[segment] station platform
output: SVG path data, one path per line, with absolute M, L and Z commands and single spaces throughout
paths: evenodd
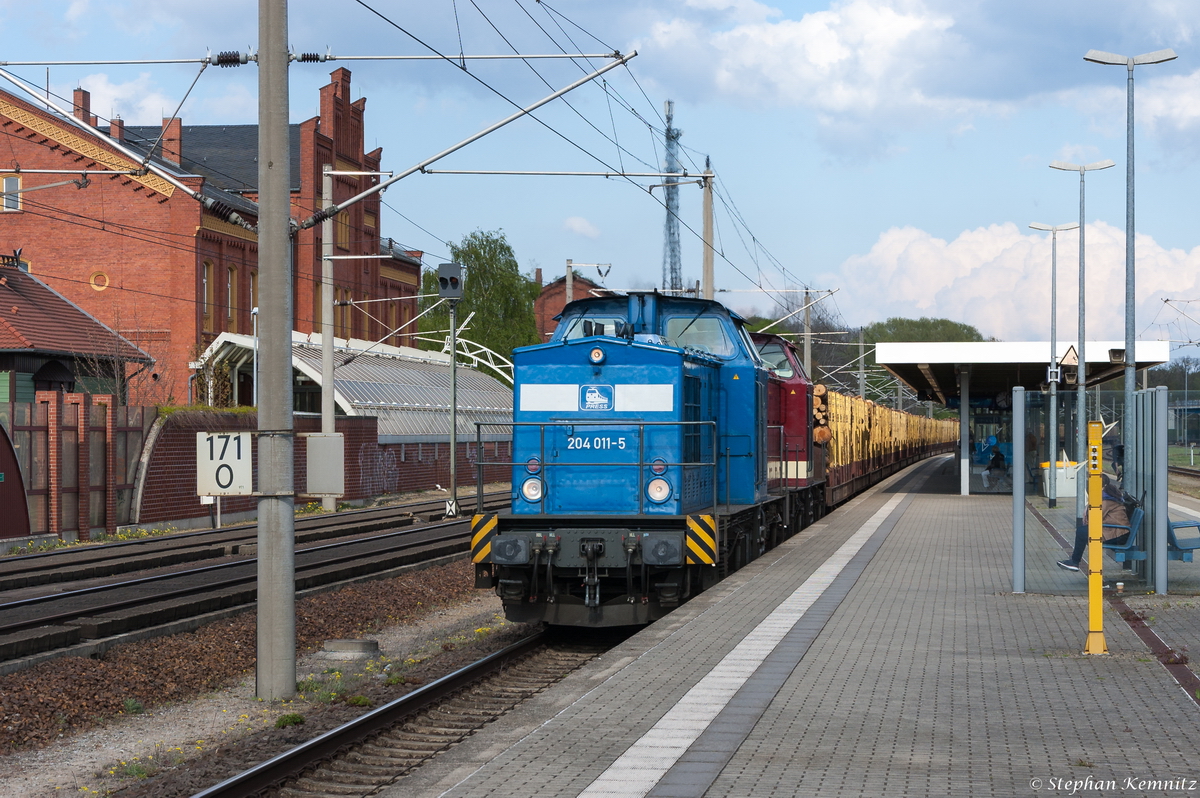
M 897 796 L 1172 795 L 1200 793 L 1200 698 L 1176 681 L 1182 664 L 1163 665 L 1127 620 L 1106 602 L 1104 617 L 1108 656 L 1083 656 L 1088 614 L 1080 575 L 1053 571 L 1063 552 L 1045 543 L 1047 583 L 1061 576 L 1064 592 L 1011 594 L 1011 496 L 960 496 L 953 460 L 937 457 L 888 479 L 700 596 L 379 794 L 392 798 L 505 796 Z M 1151 596 L 1126 590 L 1123 604 L 1181 658 L 1200 633 L 1200 600 L 1193 596 Z M 1026 523 L 1030 541 L 1040 534 L 1032 511 Z M 1031 569 L 1040 555 L 1030 545 L 1026 553 Z

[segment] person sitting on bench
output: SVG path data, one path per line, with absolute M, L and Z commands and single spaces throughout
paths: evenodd
M 992 446 L 991 451 L 991 457 L 986 467 L 982 472 L 982 478 L 985 489 L 990 487 L 989 479 L 990 475 L 997 473 L 1001 476 L 1007 475 L 1007 467 L 1004 454 L 999 450 L 998 446 Z

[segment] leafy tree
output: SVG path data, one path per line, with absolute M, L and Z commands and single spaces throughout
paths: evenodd
M 1166 387 L 1171 391 L 1182 391 L 1186 388 L 1197 393 L 1200 398 L 1200 360 L 1189 356 L 1185 356 L 1173 359 L 1168 363 L 1157 366 L 1150 369 L 1148 383 L 1152 387 L 1161 385 Z M 1123 375 L 1119 383 L 1115 379 L 1113 384 L 1123 386 Z M 1137 388 L 1141 389 L 1140 374 Z M 1107 385 L 1106 389 L 1117 390 Z
M 520 273 L 516 257 L 503 232 L 499 230 L 487 232 L 477 230 L 463 238 L 460 244 L 451 244 L 451 257 L 464 267 L 463 297 L 458 304 L 459 325 L 471 312 L 476 313 L 463 336 L 509 358 L 514 348 L 539 342 L 533 305 L 541 289 L 536 282 Z M 449 330 L 449 305 L 442 304 L 419 320 L 421 333 L 441 339 Z M 438 302 L 437 272 L 435 268 L 422 273 L 422 293 L 435 296 L 421 300 L 421 309 L 425 310 Z M 420 344 L 425 349 L 440 349 L 441 343 L 425 341 Z
M 988 340 L 979 330 L 971 325 L 942 318 L 923 317 L 918 319 L 892 317 L 883 322 L 877 322 L 864 327 L 864 337 L 868 343 L 893 342 L 979 342 Z

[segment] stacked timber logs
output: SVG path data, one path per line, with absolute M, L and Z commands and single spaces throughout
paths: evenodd
M 832 433 L 828 426 L 829 420 L 829 415 L 827 399 L 828 389 L 822 384 L 816 384 L 813 388 L 813 443 L 825 446 L 832 438 Z

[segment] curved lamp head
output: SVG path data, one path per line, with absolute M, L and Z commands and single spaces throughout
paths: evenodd
M 1122 65 L 1127 66 L 1131 69 L 1135 65 L 1153 64 L 1167 62 L 1177 58 L 1177 54 L 1171 48 L 1165 49 L 1132 57 L 1125 56 L 1098 50 L 1089 50 L 1084 56 L 1084 60 L 1095 63 L 1110 65 Z
M 1115 166 L 1115 162 L 1110 159 L 1085 165 L 1079 165 L 1057 160 L 1053 161 L 1050 165 L 1051 168 L 1067 171 L 1076 171 L 1081 172 L 1097 170 L 1109 168 Z

